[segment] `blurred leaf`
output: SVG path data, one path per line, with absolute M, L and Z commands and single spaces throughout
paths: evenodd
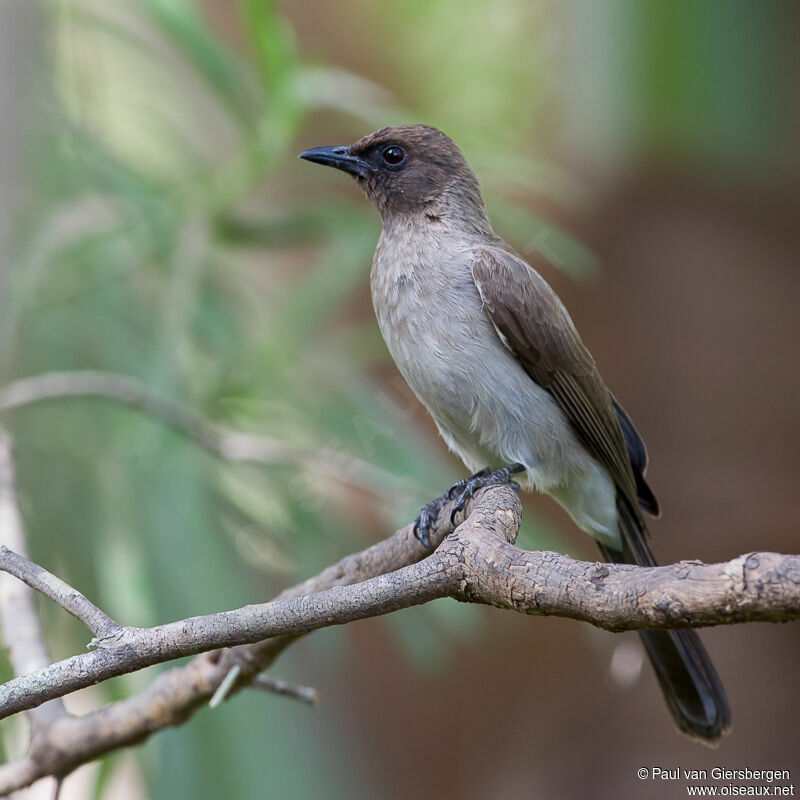
M 258 95 L 252 88 L 250 78 L 241 61 L 223 45 L 219 38 L 211 33 L 198 15 L 195 4 L 186 0 L 137 0 L 152 17 L 160 32 L 170 37 L 178 50 L 215 91 L 221 102 L 247 127 L 252 126 L 258 105 Z
M 92 796 L 93 800 L 102 800 L 117 767 L 121 759 L 118 754 L 114 754 L 103 757 L 99 761 L 99 767 L 96 773 Z
M 553 266 L 565 272 L 577 281 L 587 281 L 596 276 L 599 270 L 599 265 L 595 256 L 575 237 L 567 233 L 551 223 L 535 217 L 522 208 L 508 203 L 495 200 L 488 208 L 495 227 L 499 234 L 516 243 L 523 255 L 536 254 L 542 257 Z
M 328 67 L 312 66 L 305 65 L 298 70 L 294 88 L 300 101 L 311 109 L 320 109 L 329 108 L 352 115 L 375 129 L 389 125 L 408 123 L 408 112 L 400 107 L 396 99 L 382 87 L 360 76 L 347 71 Z

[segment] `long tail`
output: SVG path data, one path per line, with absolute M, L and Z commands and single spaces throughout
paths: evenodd
M 669 709 L 679 729 L 688 735 L 712 745 L 730 728 L 731 716 L 725 691 L 708 654 L 696 632 L 689 630 L 644 630 L 639 634 L 652 664 Z M 633 563 L 643 566 L 655 566 L 656 562 L 648 543 L 645 525 L 637 511 L 632 510 L 625 498 L 620 496 L 617 503 L 619 520 L 624 546 L 623 553 L 600 546 L 606 560 L 615 563 Z

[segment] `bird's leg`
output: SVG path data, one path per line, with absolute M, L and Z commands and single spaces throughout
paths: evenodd
M 430 547 L 429 536 L 431 526 L 435 521 L 441 508 L 450 501 L 456 500 L 451 515 L 451 523 L 454 522 L 455 515 L 464 508 L 468 499 L 480 488 L 508 483 L 512 476 L 526 470 L 522 464 L 515 463 L 493 472 L 486 468 L 465 479 L 459 480 L 444 494 L 423 507 L 414 524 L 414 534 L 425 547 Z

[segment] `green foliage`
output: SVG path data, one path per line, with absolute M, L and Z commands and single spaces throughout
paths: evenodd
M 527 245 L 530 234 L 550 228 L 491 187 L 575 192 L 568 178 L 549 165 L 490 158 L 490 130 L 470 132 L 469 115 L 439 102 L 446 85 L 460 76 L 474 103 L 484 102 L 498 80 L 510 90 L 495 111 L 521 131 L 529 127 L 539 105 L 522 109 L 515 98 L 542 75 L 539 55 L 526 78 L 508 59 L 486 74 L 455 61 L 431 84 L 416 78 L 421 111 L 404 110 L 383 90 L 360 76 L 310 63 L 302 56 L 290 24 L 269 1 L 245 0 L 238 5 L 245 55 L 225 43 L 190 0 L 132 0 L 111 4 L 56 0 L 49 6 L 50 86 L 29 140 L 27 201 L 0 321 L 3 380 L 56 369 L 106 369 L 137 376 L 163 395 L 182 400 L 225 425 L 281 438 L 299 446 L 349 454 L 375 466 L 337 479 L 322 465 L 255 467 L 217 464 L 172 430 L 97 399 L 66 400 L 15 412 L 8 420 L 17 444 L 19 481 L 32 554 L 121 620 L 142 626 L 267 598 L 289 579 L 305 576 L 411 518 L 421 503 L 458 476 L 455 467 L 368 373 L 387 356 L 374 324 L 353 320 L 348 312 L 362 296 L 379 222 L 364 203 L 318 195 L 332 178 L 316 173 L 313 191 L 303 191 L 294 142 L 309 116 L 322 109 L 353 118 L 353 134 L 420 115 L 450 129 L 489 172 L 489 192 L 503 227 Z M 351 786 L 341 772 L 345 743 L 330 739 L 305 709 L 260 696 L 245 704 L 236 700 L 148 743 L 140 755 L 151 797 L 254 797 L 267 784 L 286 797 L 369 796 L 368 786 Z M 447 606 L 411 611 L 388 624 L 401 652 L 428 668 L 447 662 L 449 642 L 479 632 L 481 611 Z M 51 607 L 43 606 L 56 657 L 82 649 L 86 633 Z M 101 686 L 91 695 L 94 705 L 124 696 L 152 679 L 151 670 Z M 403 35 L 430 53 L 420 37 L 429 14 L 452 14 L 452 3 L 418 4 L 418 22 L 402 21 Z M 116 760 L 98 772 L 96 797 L 109 796 Z M 557 252 L 570 264 L 570 240 L 556 231 Z M 481 52 L 484 65 L 499 58 L 496 48 Z M 524 4 L 505 2 L 505 14 Z

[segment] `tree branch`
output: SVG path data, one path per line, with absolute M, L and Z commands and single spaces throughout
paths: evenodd
M 434 553 L 423 549 L 408 525 L 387 539 L 346 558 L 270 602 L 143 629 L 123 628 L 96 649 L 13 679 L 0 688 L 0 717 L 8 716 L 102 680 L 182 656 L 223 647 L 233 648 L 199 655 L 187 665 L 170 670 L 137 695 L 80 718 L 59 718 L 38 732 L 25 759 L 0 767 L 0 795 L 47 775 L 62 776 L 91 759 L 140 741 L 166 726 L 182 724 L 223 686 L 235 691 L 252 684 L 287 646 L 311 630 L 379 615 L 441 597 L 488 604 L 529 614 L 567 616 L 611 630 L 705 626 L 750 621 L 781 621 L 800 618 L 800 557 L 757 552 L 717 565 L 688 562 L 654 568 L 583 562 L 555 553 L 525 551 L 514 545 L 522 511 L 515 485 L 480 489 L 457 517 L 455 531 L 449 519 L 452 503 L 441 511 L 432 536 Z
M 480 602 L 529 614 L 568 617 L 614 632 L 650 628 L 694 628 L 750 622 L 784 622 L 800 618 L 800 556 L 762 552 L 746 554 L 727 562 L 715 564 L 689 561 L 653 568 L 576 561 L 559 553 L 524 551 L 510 545 L 482 540 L 466 540 L 456 533 L 464 554 L 467 580 L 459 599 Z
M 514 546 L 520 510 L 517 494 L 508 487 L 493 487 L 477 495 L 470 517 L 428 558 L 354 584 L 334 585 L 324 590 L 145 628 L 123 628 L 95 649 L 9 681 L 0 688 L 0 719 L 104 680 L 199 652 L 307 633 L 313 630 L 384 614 L 443 597 L 484 603 L 529 614 L 565 616 L 615 631 L 649 628 L 697 627 L 751 621 L 785 621 L 800 616 L 800 557 L 763 553 L 746 555 L 722 565 L 687 562 L 652 568 L 576 561 L 558 553 L 524 551 Z

